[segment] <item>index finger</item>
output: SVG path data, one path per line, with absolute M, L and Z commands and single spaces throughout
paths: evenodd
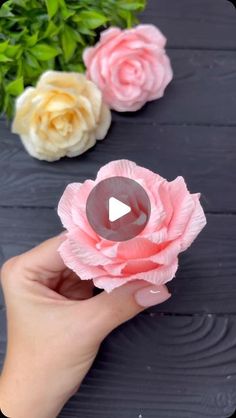
M 44 278 L 52 278 L 67 269 L 58 251 L 58 248 L 65 238 L 65 234 L 63 233 L 47 240 L 30 250 L 19 256 L 20 260 L 21 267 L 28 272 L 29 277 L 33 280 L 39 279 L 39 277 Z

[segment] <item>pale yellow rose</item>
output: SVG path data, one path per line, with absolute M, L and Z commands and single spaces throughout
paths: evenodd
M 93 146 L 97 140 L 104 139 L 111 124 L 111 113 L 108 107 L 103 103 L 102 94 L 93 82 L 87 80 L 85 75 L 77 73 L 58 72 L 54 71 L 48 71 L 41 76 L 35 88 L 29 86 L 20 97 L 16 100 L 16 113 L 12 128 L 13 132 L 19 134 L 26 149 L 30 155 L 41 160 L 54 161 L 66 156 L 71 157 L 78 156 Z

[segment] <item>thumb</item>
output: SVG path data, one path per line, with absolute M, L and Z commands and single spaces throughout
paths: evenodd
M 86 306 L 86 309 L 88 313 L 88 320 L 92 329 L 91 328 L 92 335 L 102 341 L 113 329 L 130 319 L 148 307 L 161 303 L 169 299 L 171 295 L 166 286 L 162 286 L 150 285 L 146 282 L 142 280 L 135 280 L 115 289 L 111 293 L 103 292 L 96 296 L 88 300 L 83 302 Z

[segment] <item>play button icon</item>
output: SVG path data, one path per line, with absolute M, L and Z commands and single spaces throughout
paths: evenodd
M 131 207 L 123 203 L 119 200 L 113 197 L 112 197 L 110 198 L 109 199 L 109 221 L 112 222 L 113 222 L 119 219 L 127 214 L 131 212 Z
M 86 213 L 89 224 L 98 235 L 107 240 L 114 241 L 125 241 L 133 238 L 141 233 L 147 225 L 150 215 L 151 207 L 149 197 L 143 187 L 136 181 L 126 177 L 116 176 L 101 181 L 94 187 L 88 197 L 86 205 Z

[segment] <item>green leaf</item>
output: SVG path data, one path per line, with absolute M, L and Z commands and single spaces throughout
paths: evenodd
M 134 18 L 131 12 L 129 11 L 121 10 L 119 13 L 119 17 L 120 15 L 125 22 L 127 28 L 131 28 L 133 25 L 133 18 Z
M 78 31 L 74 30 L 74 38 L 77 42 L 78 43 L 79 43 L 84 46 L 86 46 L 86 43 L 84 39 Z
M 25 34 L 24 39 L 25 42 L 28 47 L 32 47 L 37 43 L 38 39 L 38 32 L 35 32 L 33 35 L 29 36 L 30 35 L 26 35 Z
M 23 29 L 19 32 L 16 33 L 12 32 L 11 34 L 11 38 L 16 42 L 20 42 L 24 37 L 26 33 L 27 35 L 27 29 L 25 28 L 21 28 Z
M 67 66 L 67 70 L 74 72 L 83 73 L 85 72 L 85 68 L 84 64 L 70 64 Z
M 0 18 L 10 18 L 14 17 L 14 15 L 11 11 L 10 5 L 7 3 L 5 3 L 1 6 L 0 11 Z
M 17 61 L 17 69 L 16 78 L 20 78 L 22 76 L 23 68 L 23 61 L 20 57 Z
M 3 62 L 1 63 L 11 62 L 12 60 L 13 59 L 9 58 L 5 55 L 1 53 L 0 54 L 0 63 Z
M 23 8 L 27 8 L 27 4 L 25 3 L 28 3 L 24 0 L 12 0 L 14 1 L 10 1 L 10 3 L 13 3 Z
M 60 50 L 59 48 L 54 46 L 48 45 L 45 43 L 39 43 L 36 45 L 30 50 L 33 55 L 40 61 L 46 61 L 51 59 L 59 55 L 61 51 Z
M 24 61 L 23 68 L 23 73 L 26 84 L 31 85 L 33 85 L 35 79 L 38 79 L 40 75 L 41 75 L 43 71 L 41 67 L 33 68 L 33 67 L 29 65 L 27 61 Z
M 66 5 L 65 0 L 58 0 L 60 5 L 62 8 L 63 9 L 67 9 Z
M 74 10 L 66 9 L 68 8 L 63 8 L 62 11 L 62 16 L 64 20 L 66 20 L 70 18 L 71 16 L 75 15 L 76 12 Z
M 41 39 L 50 38 L 54 37 L 55 36 L 61 31 L 62 25 L 57 25 L 52 21 L 50 21 L 47 28 L 45 32 L 41 38 Z
M 25 59 L 24 65 L 26 62 L 31 68 L 32 69 L 41 69 L 41 67 L 38 61 L 30 51 L 26 51 L 24 55 Z
M 146 3 L 145 1 L 141 1 L 125 0 L 120 0 L 118 3 L 118 7 L 120 7 L 125 10 L 131 11 L 135 11 L 140 12 L 144 10 L 145 4 Z
M 47 9 L 49 17 L 51 18 L 56 14 L 58 10 L 59 4 L 58 0 L 45 0 L 46 2 Z
M 83 26 L 88 28 L 89 29 L 94 29 L 99 28 L 99 27 L 104 25 L 107 21 L 108 20 L 106 16 L 103 14 L 93 10 L 84 10 L 77 15 L 77 22 L 79 22 L 83 23 Z
M 64 55 L 65 61 L 66 62 L 68 62 L 72 57 L 75 51 L 77 46 L 76 37 L 75 31 L 69 26 L 68 25 L 64 25 L 64 28 L 62 34 L 62 47 Z
M 1 42 L 0 45 L 0 53 L 1 53 L 5 52 L 8 46 L 9 42 L 9 40 L 8 40 L 4 42 Z
M 21 45 L 8 45 L 7 50 L 6 48 L 5 55 L 9 58 L 17 58 L 21 55 L 22 51 L 23 50 Z
M 78 25 L 78 30 L 81 34 L 86 35 L 92 38 L 96 37 L 96 32 L 93 30 L 87 28 L 84 24 L 80 23 Z
M 24 84 L 23 77 L 21 77 L 7 84 L 6 89 L 6 91 L 9 95 L 16 96 L 20 95 L 23 92 L 24 88 Z

